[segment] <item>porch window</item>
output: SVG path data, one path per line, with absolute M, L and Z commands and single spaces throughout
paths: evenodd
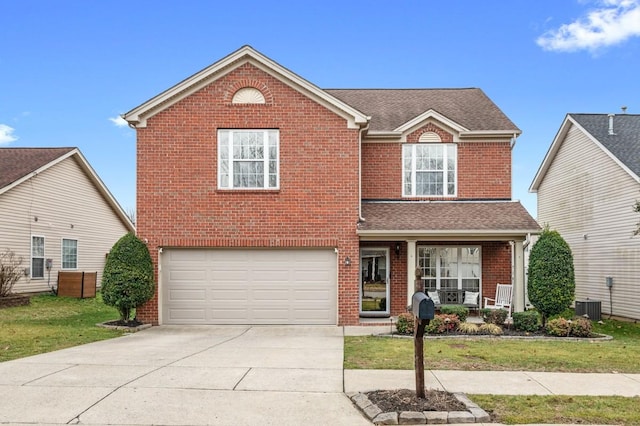
M 419 246 L 418 251 L 418 266 L 422 271 L 422 278 L 425 285 L 425 291 L 444 290 L 455 291 L 459 290 L 480 292 L 481 264 L 480 247 L 473 247 Z
M 455 144 L 435 143 L 421 143 L 419 144 L 403 144 L 403 196 L 409 197 L 422 196 L 456 196 L 457 147 Z
M 246 130 L 218 130 L 218 188 L 223 189 L 279 189 L 279 130 Z
M 45 246 L 45 238 L 42 236 L 32 236 L 31 245 L 31 278 L 44 278 Z

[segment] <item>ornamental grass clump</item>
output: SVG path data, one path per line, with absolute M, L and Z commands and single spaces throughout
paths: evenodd
M 102 296 L 105 304 L 117 308 L 120 314 L 120 321 L 127 323 L 130 321 L 132 312 L 151 298 L 155 290 L 153 265 L 150 254 L 146 245 L 132 233 L 128 233 L 115 243 L 108 255 L 102 278 Z
M 496 335 L 502 335 L 503 331 L 502 327 L 496 324 L 488 323 L 484 323 L 486 324 L 482 324 L 479 328 L 479 333 L 483 334 Z
M 479 327 L 477 324 L 465 322 L 461 322 L 458 326 L 458 331 L 465 334 L 478 334 L 479 332 Z
M 402 313 L 398 315 L 396 323 L 396 329 L 399 334 L 404 334 L 409 335 L 414 333 L 414 316 L 409 313 Z

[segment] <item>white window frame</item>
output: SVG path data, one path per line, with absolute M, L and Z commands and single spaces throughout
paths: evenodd
M 436 263 L 435 267 L 436 271 L 436 277 L 422 275 L 421 280 L 436 280 L 436 290 L 440 290 L 442 279 L 446 279 L 457 278 L 457 290 L 463 290 L 463 280 L 468 279 L 478 279 L 478 290 L 481 294 L 482 288 L 482 253 L 481 246 L 472 245 L 456 246 L 428 245 L 421 245 L 417 247 L 417 265 L 416 267 L 421 269 L 422 272 L 424 272 L 420 265 L 420 253 L 421 249 L 436 249 Z M 479 254 L 478 257 L 479 273 L 478 277 L 462 275 L 463 268 L 462 267 L 463 262 L 462 249 L 473 249 L 478 250 Z M 443 249 L 457 249 L 457 277 L 442 277 L 442 256 L 441 254 Z
M 414 144 L 403 144 L 402 153 L 402 191 L 403 197 L 436 197 L 441 198 L 456 197 L 458 188 L 457 181 L 458 164 L 457 157 L 457 145 L 452 143 L 418 143 Z M 425 148 L 442 148 L 442 158 L 443 170 L 433 169 L 417 170 L 416 160 L 418 147 Z M 417 194 L 417 176 L 418 172 L 434 172 L 442 174 L 442 194 Z M 407 191 L 406 183 L 407 173 L 410 173 L 410 191 Z M 453 171 L 453 183 L 449 180 L 449 173 Z M 449 168 L 449 160 L 453 160 L 453 170 Z M 453 184 L 453 192 L 449 194 L 449 184 Z M 410 156 L 409 168 L 406 163 L 408 152 Z
M 278 129 L 218 129 L 218 189 L 227 190 L 278 190 L 280 187 L 279 156 L 280 150 L 280 135 Z M 234 159 L 234 140 L 235 136 L 242 133 L 263 133 L 263 153 L 264 155 L 262 159 Z M 262 162 L 263 166 L 263 186 L 234 186 L 234 163 L 248 161 Z M 269 135 L 275 135 L 275 156 L 272 155 Z M 271 173 L 270 166 L 272 162 L 275 163 L 275 173 Z M 275 184 L 271 184 L 270 176 L 275 174 Z M 226 146 L 224 146 L 222 139 L 226 135 L 227 139 Z
M 78 240 L 74 238 L 62 238 L 61 241 L 61 269 L 64 270 L 77 270 L 78 268 Z M 65 241 L 71 241 L 75 242 L 75 266 L 71 267 L 65 266 Z
M 31 235 L 30 250 L 30 279 L 44 279 L 45 275 L 46 249 L 46 240 L 45 236 L 41 235 Z M 42 238 L 42 243 L 43 251 L 41 256 L 34 256 L 34 238 Z M 34 276 L 33 271 L 34 273 L 33 263 L 34 265 L 34 259 L 42 260 L 42 276 Z

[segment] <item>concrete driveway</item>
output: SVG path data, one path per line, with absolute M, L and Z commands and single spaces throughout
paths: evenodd
M 160 326 L 118 338 L 8 362 L 0 363 L 0 423 L 147 425 L 155 424 L 166 425 L 369 425 L 343 393 L 343 330 L 338 327 L 324 327 Z

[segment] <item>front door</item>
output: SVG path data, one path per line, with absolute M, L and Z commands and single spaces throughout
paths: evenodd
M 389 290 L 389 250 L 386 248 L 362 248 L 360 256 L 361 279 L 360 304 L 360 315 L 372 317 L 389 316 L 390 311 Z

